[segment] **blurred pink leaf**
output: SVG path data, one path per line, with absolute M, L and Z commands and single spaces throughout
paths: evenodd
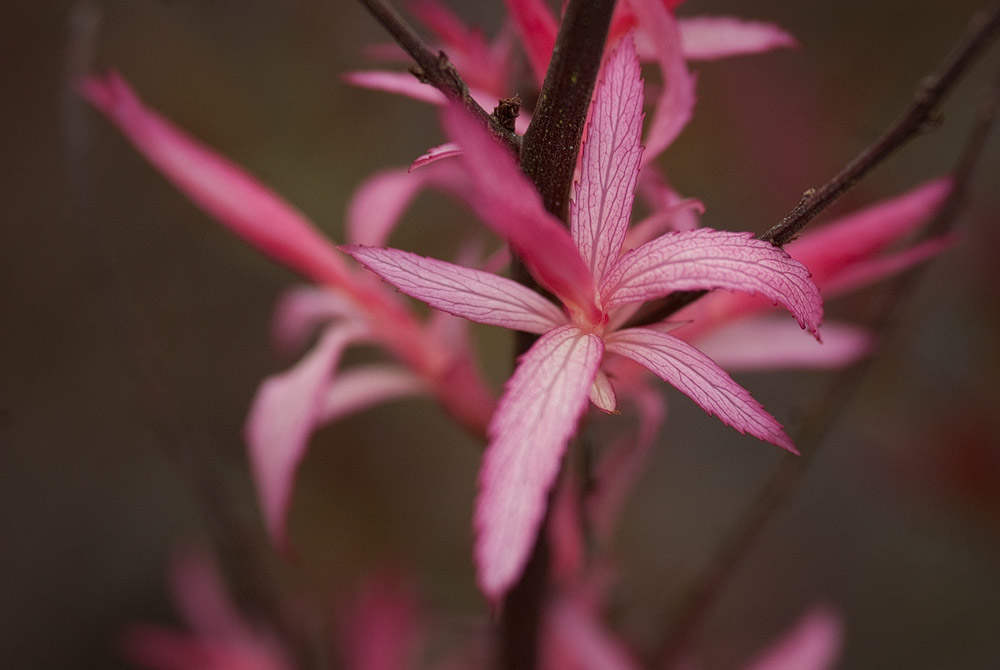
M 118 126 L 140 152 L 192 200 L 241 237 L 275 260 L 317 282 L 335 285 L 349 282 L 347 266 L 333 247 L 302 214 L 243 170 L 191 138 L 155 112 L 145 107 L 125 81 L 113 70 L 102 78 L 94 76 L 83 79 L 78 86 L 81 94 Z
M 245 429 L 253 472 L 267 529 L 275 544 L 286 552 L 290 551 L 285 524 L 296 470 L 305 453 L 309 437 L 322 418 L 323 398 L 343 351 L 351 342 L 365 336 L 365 331 L 356 324 L 350 323 L 329 328 L 314 349 L 292 369 L 269 378 L 261 384 L 253 401 Z
M 509 381 L 489 427 L 490 445 L 486 452 L 480 475 L 480 490 L 476 505 L 475 522 L 477 537 L 475 550 L 480 587 L 495 606 L 520 574 L 533 544 L 546 507 L 546 496 L 558 471 L 566 445 L 586 404 L 604 349 L 600 337 L 583 334 L 575 326 L 566 325 L 546 332 L 522 358 Z
M 679 18 L 681 46 L 685 58 L 691 60 L 713 60 L 734 56 L 764 52 L 779 48 L 789 48 L 798 46 L 798 42 L 793 36 L 773 24 L 755 21 L 748 21 L 732 17 L 705 17 Z
M 842 634 L 842 626 L 839 618 L 834 612 L 822 607 L 817 607 L 805 614 L 793 628 L 749 665 L 746 670 L 832 670 L 840 650 Z

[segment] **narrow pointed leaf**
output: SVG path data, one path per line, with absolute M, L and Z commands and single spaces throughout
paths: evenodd
M 245 429 L 251 463 L 266 527 L 274 543 L 286 552 L 290 549 L 285 526 L 296 469 L 304 456 L 309 437 L 321 418 L 323 395 L 343 351 L 348 344 L 362 336 L 363 332 L 358 326 L 351 324 L 329 329 L 313 350 L 289 371 L 268 378 L 261 384 L 253 401 Z
M 718 417 L 724 424 L 797 453 L 790 439 L 779 424 L 757 401 L 710 358 L 689 344 L 671 335 L 650 329 L 635 328 L 615 332 L 605 338 L 607 350 L 626 357 L 645 367 L 692 399 L 707 412 Z
M 590 401 L 599 409 L 607 413 L 617 413 L 617 396 L 614 388 L 607 374 L 599 370 L 589 393 Z
M 320 234 L 303 215 L 244 170 L 195 140 L 143 104 L 125 81 L 114 71 L 103 77 L 88 77 L 79 84 L 81 94 L 119 128 L 140 153 L 189 198 L 235 233 L 272 258 L 311 279 L 321 283 L 350 284 L 348 268 L 328 240 Z
M 480 588 L 496 605 L 522 571 L 535 540 L 545 510 L 547 495 L 553 483 L 568 442 L 585 407 L 603 352 L 601 339 L 571 326 L 562 326 L 543 335 L 522 358 L 507 386 L 489 427 L 490 440 L 480 475 L 480 489 L 475 512 L 477 573 Z
M 936 256 L 953 246 L 956 240 L 955 235 L 946 235 L 933 238 L 893 255 L 868 259 L 851 265 L 836 273 L 823 288 L 825 295 L 831 296 L 849 292 L 867 286 L 904 271 Z
M 438 0 L 410 0 L 409 5 L 410 11 L 426 26 L 435 33 L 440 42 L 447 47 L 448 54 L 457 53 L 468 53 L 485 52 L 488 48 L 481 31 L 471 29 L 448 7 Z
M 707 17 L 679 18 L 681 46 L 685 59 L 692 60 L 714 60 L 734 56 L 758 53 L 780 48 L 789 48 L 798 46 L 798 42 L 793 36 L 774 24 L 756 21 L 748 21 L 729 16 Z
M 640 39 L 644 48 L 640 50 L 640 55 L 654 59 L 659 65 L 664 83 L 663 89 L 656 102 L 653 117 L 649 124 L 645 140 L 644 163 L 649 163 L 667 148 L 680 133 L 692 117 L 695 100 L 695 77 L 689 73 L 682 51 L 680 33 L 677 20 L 661 0 L 628 0 L 638 22 L 637 43 Z
M 832 611 L 824 607 L 815 607 L 800 619 L 793 628 L 748 666 L 746 670 L 833 670 L 840 652 L 843 634 L 843 625 L 839 617 Z
M 815 334 L 822 317 L 822 302 L 818 290 L 809 278 L 809 271 L 783 251 L 766 242 L 752 238 L 752 233 L 717 231 L 705 228 L 699 230 L 668 233 L 627 253 L 611 268 L 600 290 L 605 309 L 636 302 L 646 302 L 680 290 L 707 290 L 722 288 L 761 295 L 788 308 L 801 325 Z
M 348 205 L 346 226 L 348 243 L 383 247 L 398 223 L 403 213 L 420 191 L 428 187 L 435 187 L 447 190 L 459 188 L 464 181 L 456 163 L 444 161 L 420 170 L 393 169 L 380 171 L 367 179 L 356 189 Z
M 462 147 L 453 142 L 449 142 L 429 148 L 426 152 L 415 159 L 409 167 L 409 171 L 414 171 L 420 168 L 424 168 L 442 159 L 454 157 L 461 155 L 463 151 Z
M 586 598 L 562 596 L 557 598 L 548 606 L 546 620 L 548 663 L 543 667 L 570 668 L 577 670 L 641 670 L 642 666 L 634 657 L 625 641 L 615 636 L 599 615 L 598 610 Z
M 407 369 L 395 365 L 385 364 L 375 364 L 351 368 L 338 374 L 324 392 L 320 412 L 320 422 L 329 423 L 387 401 L 427 393 L 427 386 L 421 379 Z
M 191 547 L 175 552 L 171 556 L 169 577 L 171 598 L 178 615 L 194 632 L 204 637 L 235 638 L 252 633 L 241 618 L 240 612 L 227 591 L 225 581 L 217 565 L 208 552 Z
M 278 301 L 274 311 L 271 330 L 272 341 L 280 352 L 289 353 L 301 351 L 310 338 L 314 336 L 320 327 L 341 318 L 364 322 L 365 316 L 357 303 L 335 289 L 323 287 L 307 286 L 297 286 L 285 292 Z
M 834 221 L 821 228 L 808 230 L 798 239 L 785 246 L 788 253 L 808 267 L 816 283 L 825 289 L 827 284 L 836 280 L 838 274 L 858 262 L 870 258 L 883 249 L 914 232 L 937 212 L 953 189 L 953 178 L 943 177 L 925 183 L 900 196 L 885 200 Z
M 346 73 L 342 76 L 346 82 L 358 87 L 398 94 L 423 102 L 438 105 L 444 105 L 447 101 L 445 95 L 431 85 L 421 82 L 410 73 L 380 70 L 356 71 Z
M 536 80 L 536 84 L 540 87 L 544 79 L 555 44 L 558 27 L 555 18 L 549 8 L 543 0 L 504 0 L 526 52 Z
M 571 207 L 572 235 L 581 255 L 591 271 L 595 282 L 599 283 L 606 270 L 619 257 L 629 223 L 642 151 L 641 145 L 643 90 L 639 64 L 631 37 L 626 38 L 604 66 L 604 77 L 598 86 L 595 101 L 591 109 L 587 137 L 582 150 L 580 177 Z
M 470 205 L 490 228 L 508 242 L 535 278 L 564 302 L 577 308 L 594 322 L 600 321 L 601 315 L 594 303 L 594 282 L 569 233 L 558 220 L 545 210 L 539 195 L 531 183 L 515 163 L 511 154 L 488 134 L 480 125 L 461 108 L 448 105 L 443 116 L 444 125 L 452 139 L 465 150 L 461 158 L 474 187 L 468 195 Z
M 337 648 L 343 664 L 338 666 L 352 670 L 411 670 L 414 666 L 413 658 L 419 656 L 425 623 L 417 593 L 405 575 L 384 569 L 366 577 L 349 607 L 343 608 L 337 618 Z M 217 670 L 243 670 L 238 668 L 228 669 Z
M 370 247 L 348 246 L 341 248 L 375 273 L 404 293 L 443 311 L 480 323 L 540 334 L 566 322 L 566 318 L 558 307 L 537 293 L 508 278 L 399 250 Z
M 822 343 L 802 335 L 801 330 L 789 319 L 763 316 L 724 324 L 695 341 L 697 348 L 714 360 L 721 367 L 729 371 L 777 369 L 830 369 L 849 365 L 868 354 L 873 347 L 874 339 L 870 332 L 860 327 L 839 323 L 824 323 Z

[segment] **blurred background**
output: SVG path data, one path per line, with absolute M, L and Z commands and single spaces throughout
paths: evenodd
M 230 511 L 260 533 L 240 430 L 258 381 L 288 365 L 269 344 L 270 313 L 279 294 L 299 281 L 214 224 L 147 165 L 110 126 L 75 98 L 68 83 L 78 72 L 115 67 L 149 104 L 271 185 L 338 240 L 351 190 L 378 168 L 403 165 L 442 139 L 433 110 L 421 104 L 344 85 L 341 72 L 370 66 L 362 48 L 389 40 L 362 8 L 348 0 L 54 0 L 5 3 L 0 22 L 2 276 L 0 346 L 0 666 L 12 668 L 123 668 L 115 639 L 130 621 L 173 622 L 165 584 L 169 552 L 187 543 L 210 543 L 213 534 L 191 466 L 171 455 L 179 438 L 209 452 L 233 501 Z M 992 668 L 1000 666 L 1000 304 L 996 298 L 1000 277 L 1000 136 L 992 134 L 973 182 L 955 248 L 937 261 L 894 310 L 877 358 L 822 441 L 806 477 L 741 562 L 732 584 L 709 612 L 700 647 L 706 668 L 737 668 L 813 604 L 825 603 L 843 613 L 846 629 L 842 668 Z M 681 192 L 706 202 L 706 226 L 763 231 L 874 139 L 912 98 L 916 83 L 938 65 L 982 3 L 886 0 L 825 3 L 689 0 L 680 15 L 730 14 L 780 23 L 801 41 L 802 49 L 700 64 L 696 118 L 662 161 Z M 406 566 L 437 621 L 457 632 L 482 626 L 487 610 L 472 581 L 470 516 L 480 446 L 447 422 L 431 402 L 411 400 L 384 406 L 325 429 L 315 436 L 296 488 L 290 528 L 300 558 L 293 566 L 269 565 L 278 581 L 333 610 L 364 574 L 385 563 Z M 620 623 L 642 644 L 651 644 L 678 618 L 686 593 L 782 456 L 777 449 L 730 431 L 667 388 L 670 416 L 620 529 Z M 993 47 L 945 106 L 943 128 L 912 143 L 837 204 L 826 220 L 949 171 L 957 159 L 978 101 L 1000 63 Z M 797 372 L 736 376 L 796 435 L 837 376 Z M 420 197 L 393 243 L 445 258 L 476 224 L 468 214 L 434 194 Z M 884 308 L 884 291 L 876 289 L 828 305 L 832 317 L 864 324 Z M 499 1 L 451 3 L 463 16 L 493 35 L 503 12 Z M 511 351 L 503 332 L 476 330 L 499 385 Z

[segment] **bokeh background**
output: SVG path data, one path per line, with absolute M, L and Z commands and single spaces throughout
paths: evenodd
M 273 186 L 338 240 L 345 206 L 353 188 L 376 168 L 405 164 L 441 139 L 433 111 L 419 104 L 345 86 L 339 74 L 368 64 L 361 49 L 387 38 L 362 9 L 350 0 L 55 0 L 6 3 L 0 13 L 0 278 L 0 537 L 0 667 L 21 668 L 123 668 L 114 640 L 129 621 L 173 621 L 164 583 L 169 554 L 184 543 L 212 541 L 198 480 L 172 447 L 187 429 L 223 475 L 234 513 L 259 533 L 240 430 L 257 382 L 289 364 L 275 355 L 267 339 L 272 308 L 280 293 L 298 281 L 214 224 L 153 171 L 111 127 L 74 97 L 68 82 L 80 71 L 115 66 L 154 107 Z M 1000 666 L 1000 306 L 996 297 L 1000 274 L 1000 139 L 993 133 L 973 182 L 957 246 L 932 266 L 897 305 L 876 360 L 821 443 L 808 474 L 740 564 L 733 582 L 709 613 L 700 648 L 707 668 L 735 668 L 815 602 L 841 611 L 847 629 L 842 668 L 992 668 Z M 689 0 L 681 14 L 728 14 L 777 21 L 801 40 L 801 49 L 700 65 L 697 117 L 663 161 L 680 190 L 706 202 L 708 226 L 762 231 L 875 137 L 911 98 L 917 81 L 936 67 L 981 3 L 879 0 L 737 2 Z M 480 446 L 445 421 L 431 402 L 414 400 L 381 407 L 322 431 L 314 440 L 297 487 L 290 526 L 300 557 L 294 566 L 271 565 L 277 579 L 332 611 L 364 573 L 385 562 L 407 567 L 439 622 L 459 633 L 481 627 L 486 608 L 472 585 L 470 516 Z M 620 623 L 648 645 L 678 618 L 685 594 L 781 457 L 778 450 L 727 430 L 670 389 L 670 418 L 620 529 Z M 904 190 L 952 168 L 980 97 L 1000 63 L 994 47 L 947 103 L 943 128 L 906 148 L 835 207 L 840 213 Z M 798 372 L 737 376 L 796 435 L 836 376 Z M 441 197 L 421 197 L 393 242 L 445 258 L 477 223 Z M 828 306 L 836 317 L 866 324 L 884 309 L 884 291 L 874 290 Z M 502 332 L 476 330 L 498 384 L 511 348 Z M 501 17 L 501 2 L 451 4 L 493 34 Z

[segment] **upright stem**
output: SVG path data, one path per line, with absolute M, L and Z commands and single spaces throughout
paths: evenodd
M 567 7 L 532 122 L 524 136 L 520 166 L 534 182 L 548 210 L 566 221 L 568 209 L 568 197 L 579 151 L 580 143 L 615 4 L 615 0 L 572 0 Z
M 591 98 L 602 59 L 615 0 L 571 0 L 566 10 L 532 122 L 524 136 L 521 151 L 521 168 L 534 182 L 548 211 L 567 223 L 569 194 Z M 528 563 L 519 581 L 507 596 L 501 621 L 500 662 L 505 670 L 532 670 L 538 666 L 538 647 L 543 604 L 548 584 L 549 550 L 545 519 Z M 536 338 L 524 333 L 517 333 L 516 355 L 524 354 Z M 514 264 L 514 278 L 527 285 L 535 284 L 519 262 Z

